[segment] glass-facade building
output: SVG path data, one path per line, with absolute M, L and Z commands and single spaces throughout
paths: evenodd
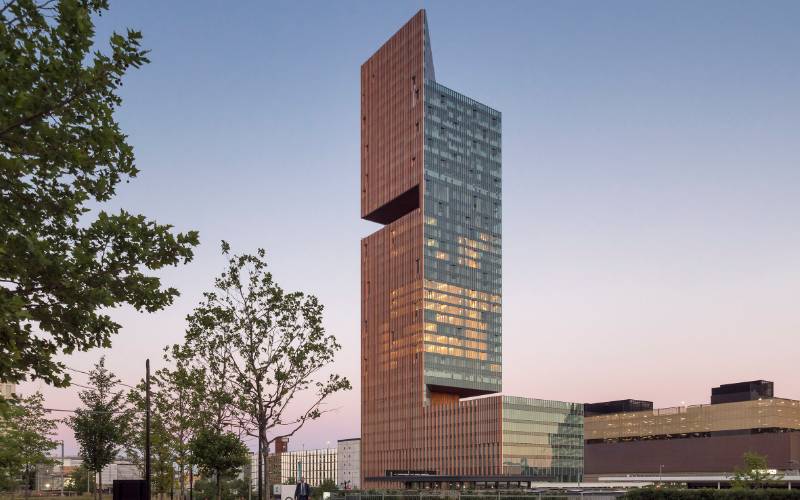
M 575 482 L 582 480 L 584 456 L 584 429 L 583 408 L 582 404 L 519 397 L 505 396 L 503 400 L 502 418 L 503 434 L 503 474 L 528 476 L 556 481 Z
M 457 387 L 477 393 L 493 393 L 501 390 L 502 373 L 501 312 L 501 113 L 431 80 L 425 80 L 424 206 L 425 270 L 425 380 L 428 387 Z
M 361 241 L 361 488 L 406 485 L 523 483 L 580 480 L 582 475 L 583 405 L 502 396 L 502 210 L 502 113 L 441 84 L 436 78 L 425 12 L 421 10 L 361 66 L 361 217 L 382 226 Z

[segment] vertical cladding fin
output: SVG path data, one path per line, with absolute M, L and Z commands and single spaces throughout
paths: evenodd
M 435 70 L 433 61 L 430 37 L 427 20 L 427 16 L 424 16 L 424 32 L 423 30 L 424 38 L 424 71 L 425 79 L 435 81 Z
M 385 224 L 398 219 L 420 205 L 405 204 L 384 209 L 399 197 L 421 184 L 423 144 L 422 127 L 423 118 L 424 60 L 424 11 L 420 11 L 403 26 L 361 66 L 361 218 Z
M 418 425 L 423 403 L 422 356 L 422 284 L 423 218 L 420 205 L 423 170 L 424 11 L 419 11 L 362 65 L 361 162 L 362 166 L 361 217 L 386 226 L 362 240 L 362 323 L 361 330 L 362 424 L 361 478 L 383 476 L 389 471 L 409 469 L 418 459 L 408 438 L 420 435 Z

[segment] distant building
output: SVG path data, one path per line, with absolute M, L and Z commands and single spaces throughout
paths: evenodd
M 288 451 L 288 447 L 289 439 L 288 437 L 282 437 L 275 440 L 274 443 L 275 453 L 280 454 Z
M 749 401 L 765 398 L 772 398 L 774 395 L 773 382 L 761 380 L 756 381 L 742 382 L 729 384 L 725 384 L 712 388 L 711 404 L 728 403 L 732 402 Z
M 142 475 L 138 466 L 124 458 L 120 458 L 102 469 L 101 477 L 104 490 L 110 490 L 115 479 L 141 479 Z M 60 458 L 54 458 L 55 463 L 48 465 L 37 465 L 36 470 L 35 488 L 39 491 L 60 491 L 62 487 L 62 464 Z M 64 457 L 63 474 L 64 482 L 68 485 L 70 475 L 82 466 L 82 459 L 78 457 Z
M 11 383 L 4 382 L 0 382 L 0 395 L 4 399 L 10 399 L 16 391 L 16 387 L 15 384 Z
M 270 453 L 266 458 L 266 463 L 263 469 L 266 476 L 266 484 L 269 485 L 281 484 L 281 454 L 288 450 L 289 437 L 282 437 L 276 439 L 273 443 L 274 452 Z M 245 480 L 250 479 L 251 487 L 254 491 L 258 489 L 258 458 L 256 452 L 251 452 L 249 467 L 243 470 L 238 476 Z
M 360 438 L 351 438 L 337 441 L 337 456 L 338 468 L 337 483 L 340 488 L 345 489 L 360 489 L 360 472 L 361 442 Z
M 647 401 L 628 399 L 624 400 L 619 400 L 596 403 L 588 403 L 584 405 L 584 415 L 587 416 L 636 411 L 653 410 L 653 402 Z
M 618 412 L 587 415 L 585 419 L 585 472 L 588 480 L 602 476 L 730 473 L 741 464 L 744 452 L 755 452 L 767 456 L 769 468 L 781 470 L 796 470 L 800 465 L 800 401 L 773 397 L 773 384 L 765 380 L 722 385 L 712 390 L 712 404 L 644 410 L 629 409 Z
M 143 476 L 138 466 L 135 464 L 126 460 L 118 460 L 104 468 L 101 475 L 103 487 L 110 489 L 114 480 L 142 479 Z
M 325 480 L 337 481 L 337 448 L 325 448 L 327 449 L 304 450 L 279 453 L 281 470 L 280 475 L 282 484 L 292 481 L 297 481 L 302 476 L 312 487 L 320 485 Z
M 281 455 L 288 450 L 289 437 L 282 437 L 277 439 L 273 442 L 274 452 L 269 454 L 266 458 L 266 463 L 263 470 L 266 477 L 266 485 L 282 484 L 281 471 Z M 249 477 L 252 489 L 257 491 L 258 485 L 258 458 L 255 452 L 250 452 Z M 246 478 L 243 472 L 240 476 L 244 479 Z
M 52 464 L 36 466 L 35 487 L 36 491 L 57 491 L 61 489 L 62 467 L 60 457 L 53 459 L 56 461 Z M 69 480 L 69 476 L 82 465 L 82 459 L 75 457 L 65 457 L 63 465 L 63 475 L 65 482 Z

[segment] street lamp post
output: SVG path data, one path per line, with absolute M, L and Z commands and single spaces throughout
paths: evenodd
M 663 469 L 664 465 L 662 463 L 659 467 L 659 483 L 663 485 Z
M 147 500 L 151 500 L 151 459 L 150 455 L 151 449 L 151 417 L 150 400 L 151 396 L 150 391 L 150 368 L 149 357 L 146 361 L 146 366 L 145 387 L 146 391 L 145 398 L 145 455 L 144 459 L 145 465 L 145 495 Z
M 64 497 L 64 468 L 65 464 L 64 455 L 64 443 L 63 438 L 61 441 L 60 439 L 61 447 L 61 466 L 60 470 L 61 480 L 61 487 L 60 496 Z

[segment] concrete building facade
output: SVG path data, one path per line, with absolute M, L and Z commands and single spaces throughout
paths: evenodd
M 13 396 L 16 391 L 16 385 L 12 383 L 2 382 L 0 380 L 0 396 L 4 399 L 9 399 Z
M 337 441 L 337 483 L 340 488 L 345 489 L 360 489 L 360 471 L 361 449 L 361 438 L 351 438 Z

